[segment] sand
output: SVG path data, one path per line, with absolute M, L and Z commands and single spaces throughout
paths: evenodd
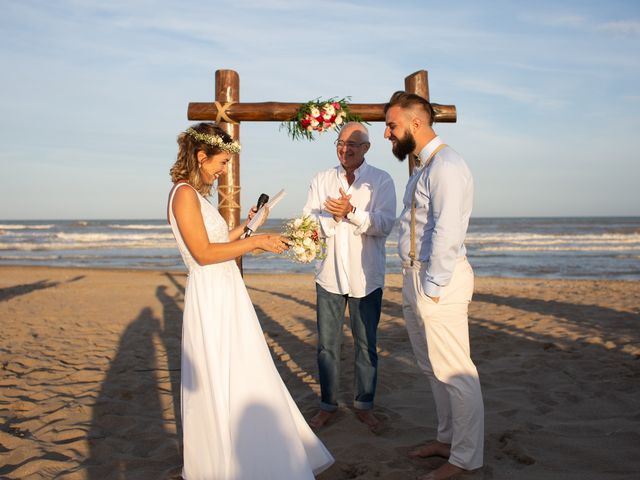
M 10 267 L 0 266 L 0 478 L 137 479 L 178 478 L 181 464 L 179 426 L 180 337 L 185 273 Z M 480 373 L 486 410 L 485 467 L 461 479 L 639 479 L 640 457 L 640 282 L 478 278 L 470 315 L 472 354 Z M 386 424 L 376 435 L 357 420 L 350 408 L 353 378 L 351 337 L 345 329 L 341 401 L 338 417 L 318 433 L 337 460 L 319 479 L 409 479 L 444 462 L 440 459 L 410 460 L 405 454 L 412 447 L 435 436 L 435 413 L 428 384 L 415 365 L 401 315 L 401 276 L 388 275 L 379 333 L 380 373 L 375 412 Z M 307 419 L 316 412 L 318 388 L 315 360 L 315 290 L 311 275 L 246 275 L 246 281 L 278 369 Z

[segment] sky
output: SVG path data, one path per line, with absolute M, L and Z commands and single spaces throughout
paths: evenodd
M 457 105 L 458 123 L 435 125 L 436 132 L 467 160 L 475 179 L 474 216 L 640 216 L 640 1 L 576 1 L 340 1 L 305 2 L 290 0 L 175 1 L 3 0 L 0 21 L 0 220 L 73 219 L 163 219 L 170 184 L 169 171 L 177 153 L 176 136 L 191 124 L 186 115 L 188 103 L 214 100 L 214 76 L 217 69 L 232 69 L 240 74 L 240 99 L 244 102 L 305 102 L 312 99 L 349 96 L 354 103 L 385 103 L 394 91 L 403 89 L 405 77 L 418 70 L 427 69 L 432 102 Z M 325 133 L 315 142 L 292 142 L 276 122 L 242 122 L 240 171 L 242 212 L 246 212 L 261 192 L 273 195 L 283 187 L 288 193 L 272 214 L 275 219 L 299 215 L 314 173 L 337 164 L 333 133 Z M 408 166 L 392 157 L 390 143 L 383 138 L 383 122 L 369 125 L 372 146 L 366 161 L 392 174 L 400 201 L 408 175 Z

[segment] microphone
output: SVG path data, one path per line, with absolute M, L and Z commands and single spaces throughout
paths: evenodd
M 256 205 L 256 206 L 258 210 L 264 206 L 269 200 L 269 196 L 266 194 L 262 193 L 259 197 L 257 202 Z
M 259 210 L 269 201 L 269 197 L 267 194 L 261 193 L 257 201 L 256 206 L 257 210 Z M 248 227 L 246 232 L 245 237 L 249 237 L 254 232 L 249 228 Z

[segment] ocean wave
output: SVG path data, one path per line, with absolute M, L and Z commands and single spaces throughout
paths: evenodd
M 479 234 L 468 234 L 465 240 L 466 244 L 487 243 L 501 243 L 526 244 L 531 244 L 535 245 L 565 243 L 609 243 L 613 244 L 620 243 L 636 243 L 640 244 L 640 234 L 636 233 L 626 234 L 613 234 L 609 233 L 597 234 L 527 234 L 523 233 L 487 234 Z
M 138 259 L 139 261 L 166 260 L 170 260 L 181 261 L 179 252 L 176 250 L 174 254 L 160 255 L 118 255 L 106 257 L 98 254 L 71 254 L 63 252 L 59 254 L 29 255 L 30 254 L 0 255 L 0 261 L 38 261 L 61 260 L 95 260 L 112 261 L 118 259 Z
M 634 248 L 627 245 L 615 246 L 611 245 L 593 246 L 578 246 L 574 245 L 558 246 L 548 246 L 544 247 L 538 246 L 476 246 L 472 249 L 475 251 L 484 252 L 488 251 L 491 252 L 583 252 L 602 252 L 625 251 L 640 251 L 640 244 Z
M 27 242 L 17 243 L 0 243 L 0 251 L 51 251 L 62 250 L 85 249 L 129 249 L 150 248 L 154 249 L 169 248 L 176 248 L 176 244 L 173 238 L 163 240 L 148 240 L 144 239 L 138 240 L 132 240 L 130 239 L 125 242 L 93 241 L 89 241 L 70 243 L 53 242 L 45 243 L 31 243 Z
M 171 232 L 163 233 L 83 233 L 65 233 L 63 232 L 56 235 L 56 239 L 72 242 L 84 243 L 91 242 L 103 242 L 116 241 L 120 243 L 145 241 L 148 240 L 173 240 L 173 235 Z
M 0 255 L 0 261 L 41 261 L 56 260 L 62 257 L 59 255 L 43 255 L 39 256 L 33 255 L 32 256 L 28 255 Z
M 111 224 L 107 226 L 114 229 L 135 230 L 170 230 L 170 224 L 155 224 L 157 225 L 149 224 Z
M 27 225 L 21 224 L 0 224 L 0 229 L 5 230 L 39 230 L 50 229 L 56 226 L 52 224 Z
M 608 249 L 620 247 L 624 249 L 633 249 L 640 248 L 640 234 L 634 234 L 625 235 L 621 234 L 583 235 L 548 235 L 532 234 L 484 235 L 467 235 L 464 244 L 476 248 L 484 247 L 488 248 L 511 247 L 547 247 L 551 249 L 555 246 L 562 248 L 579 248 L 592 246 L 597 249 Z M 386 244 L 386 249 L 397 248 L 398 244 L 397 240 L 388 240 Z

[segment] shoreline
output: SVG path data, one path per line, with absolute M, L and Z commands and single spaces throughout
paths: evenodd
M 4 334 L 0 340 L 0 477 L 11 479 L 98 479 L 128 477 L 144 479 L 177 478 L 182 463 L 179 413 L 181 323 L 186 271 L 90 268 L 0 266 L 0 313 Z M 470 479 L 616 479 L 633 477 L 640 467 L 636 444 L 640 443 L 637 390 L 640 373 L 640 281 L 614 280 L 478 277 L 470 311 L 471 354 L 479 370 L 485 404 L 485 467 L 464 477 Z M 401 274 L 388 274 L 379 329 L 379 376 L 375 412 L 386 424 L 378 434 L 372 434 L 356 419 L 351 408 L 353 372 L 352 340 L 347 327 L 344 334 L 339 410 L 336 419 L 318 433 L 337 463 L 319 476 L 319 480 L 371 479 L 396 480 L 411 478 L 441 463 L 439 459 L 410 460 L 406 451 L 434 435 L 435 412 L 428 383 L 416 367 L 402 317 Z M 319 387 L 315 359 L 315 291 L 312 273 L 247 273 L 245 281 L 278 370 L 303 414 L 309 419 L 317 409 Z
M 26 265 L 13 265 L 0 264 L 0 271 L 7 269 L 42 269 L 84 271 L 97 271 L 112 272 L 147 273 L 151 274 L 158 273 L 162 274 L 166 273 L 178 275 L 182 274 L 186 276 L 188 272 L 184 269 L 138 268 L 108 266 L 104 267 L 97 266 L 85 267 Z M 607 282 L 638 283 L 638 280 L 630 279 L 600 278 L 575 278 L 571 277 L 567 278 L 563 277 L 554 278 L 548 277 L 522 276 L 513 276 L 479 275 L 475 273 L 476 284 L 480 280 L 525 280 L 547 282 Z M 243 276 L 314 276 L 314 272 L 264 271 L 245 271 Z M 402 276 L 402 272 L 387 272 L 384 277 Z

